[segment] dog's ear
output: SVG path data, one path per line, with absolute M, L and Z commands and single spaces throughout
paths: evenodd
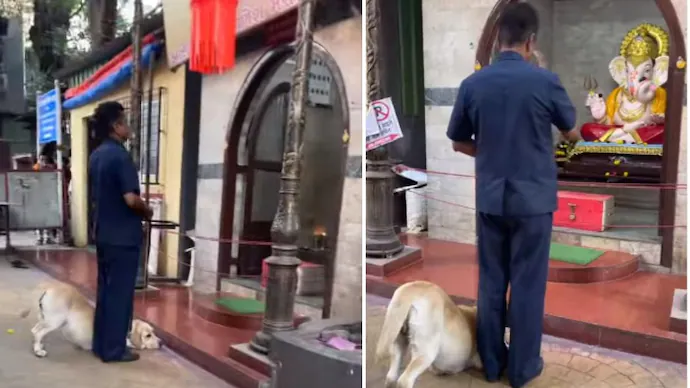
M 129 338 L 132 344 L 135 349 L 142 349 L 143 343 L 141 328 L 137 321 L 133 321 L 132 326 L 132 330 L 130 331 Z

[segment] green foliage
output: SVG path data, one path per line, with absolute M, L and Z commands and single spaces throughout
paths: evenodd
M 53 85 L 53 73 L 71 60 L 72 56 L 77 54 L 70 49 L 69 41 L 71 37 L 70 30 L 72 26 L 72 20 L 76 13 L 80 12 L 87 0 L 24 0 L 25 12 L 33 10 L 33 24 L 29 30 L 29 40 L 25 54 L 25 87 L 27 100 L 33 105 L 36 92 L 50 89 Z
M 88 54 L 92 47 L 89 29 L 90 23 L 97 22 L 89 19 L 88 7 L 91 0 L 0 0 L 0 16 L 7 15 L 18 15 L 33 10 L 34 18 L 34 23 L 29 31 L 29 37 L 30 43 L 25 53 L 26 65 L 26 88 L 28 100 L 33 101 L 32 97 L 38 90 L 46 90 L 52 87 L 53 73 L 73 61 Z M 131 26 L 121 14 L 122 7 L 126 6 L 131 0 L 105 0 L 117 2 L 118 10 L 115 26 L 116 36 L 127 33 Z
M 29 48 L 25 50 L 25 88 L 27 101 L 29 108 L 33 108 L 35 105 L 35 96 L 40 91 L 45 91 L 51 89 L 53 86 L 53 79 L 50 74 L 40 71 L 40 68 L 36 54 L 32 49 Z
M 9 18 L 13 18 L 21 16 L 27 8 L 27 0 L 0 0 L 0 17 Z
M 123 17 L 121 13 L 118 13 L 116 24 L 116 36 L 120 36 L 128 33 L 131 29 L 132 25 Z

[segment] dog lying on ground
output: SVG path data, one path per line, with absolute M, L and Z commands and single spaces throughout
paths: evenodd
M 482 365 L 477 352 L 476 339 L 476 307 L 457 306 L 439 286 L 425 281 L 416 281 L 405 284 L 397 289 L 387 309 L 376 351 L 377 362 L 389 361 L 390 365 L 386 378 L 386 388 L 412 388 L 420 375 L 427 369 L 438 375 L 445 375 L 458 373 L 470 367 L 481 369 Z M 409 348 L 411 354 L 410 361 L 402 374 L 400 374 L 404 355 Z
M 36 356 L 41 357 L 48 356 L 42 341 L 46 335 L 61 328 L 63 335 L 79 349 L 91 350 L 93 337 L 94 309 L 89 303 L 75 288 L 63 283 L 51 282 L 38 286 L 41 293 L 38 300 L 39 314 L 39 320 L 32 329 L 33 339 L 33 351 Z M 141 350 L 148 349 L 159 349 L 162 341 L 156 336 L 152 327 L 148 323 L 134 318 L 127 340 L 127 347 Z M 20 314 L 22 318 L 28 317 L 31 309 L 27 309 Z

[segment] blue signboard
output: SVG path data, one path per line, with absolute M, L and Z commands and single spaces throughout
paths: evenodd
M 38 96 L 37 107 L 37 127 L 38 144 L 40 145 L 52 142 L 58 142 L 61 125 L 60 120 L 60 95 L 56 88 L 50 91 Z

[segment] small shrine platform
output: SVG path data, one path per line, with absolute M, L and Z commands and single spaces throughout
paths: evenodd
M 671 331 L 670 314 L 676 289 L 686 289 L 686 276 L 672 275 L 639 271 L 637 258 L 627 253 L 608 251 L 598 259 L 586 266 L 581 266 L 551 261 L 546 298 L 545 333 L 579 342 L 680 363 L 687 363 L 687 335 Z M 368 274 L 366 279 L 367 293 L 390 298 L 397 287 L 405 283 L 417 280 L 429 281 L 440 285 L 459 304 L 476 304 L 478 281 L 478 268 L 475 246 L 420 237 L 404 236 L 405 244 L 422 248 L 422 260 L 383 277 Z
M 192 301 L 192 309 L 197 315 L 206 320 L 222 326 L 246 330 L 250 330 L 256 332 L 262 328 L 263 314 L 241 313 L 235 312 L 217 304 L 216 301 L 220 298 L 237 298 L 239 295 L 228 293 L 214 293 L 212 294 L 196 294 Z M 305 316 L 296 316 L 294 322 L 296 327 L 308 320 Z

